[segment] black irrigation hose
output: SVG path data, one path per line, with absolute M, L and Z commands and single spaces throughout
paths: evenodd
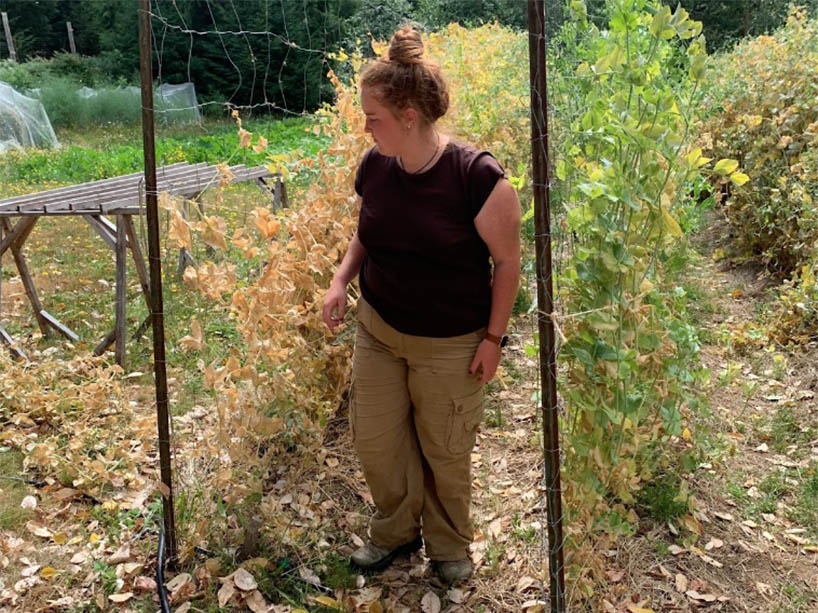
M 158 552 L 158 557 L 156 574 L 157 590 L 159 596 L 161 609 L 162 613 L 171 613 L 171 609 L 169 603 L 166 588 L 164 583 L 165 545 L 165 537 L 164 526 L 160 524 L 160 530 Z

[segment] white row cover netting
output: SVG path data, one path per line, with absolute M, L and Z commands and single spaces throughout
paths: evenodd
M 179 84 L 163 84 L 154 90 L 154 102 L 157 121 L 164 124 L 201 123 L 201 113 L 196 96 L 195 87 L 192 82 Z M 106 88 L 97 90 L 87 87 L 80 88 L 76 93 L 80 98 L 86 100 L 97 98 L 101 95 L 114 95 L 122 97 L 131 98 L 134 104 L 141 104 L 141 88 L 133 86 Z
M 23 95 L 6 83 L 0 82 L 0 153 L 10 149 L 17 149 L 25 147 L 58 147 L 59 145 L 51 123 L 43 106 L 38 100 Z
M 156 89 L 155 96 L 156 113 L 160 120 L 166 123 L 201 123 L 201 114 L 196 95 L 195 88 L 192 82 L 179 84 L 162 84 Z

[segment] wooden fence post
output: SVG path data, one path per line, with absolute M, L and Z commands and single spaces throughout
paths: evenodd
M 69 44 L 70 52 L 75 55 L 77 52 L 75 44 L 73 28 L 72 27 L 72 23 L 69 21 L 66 23 L 68 35 Z
M 4 28 L 7 46 L 9 51 L 10 59 L 16 62 L 17 58 L 16 53 L 14 46 L 7 13 L 3 11 L 1 15 Z

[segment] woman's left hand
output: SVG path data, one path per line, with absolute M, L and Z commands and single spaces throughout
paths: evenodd
M 472 363 L 469 370 L 470 374 L 477 374 L 479 384 L 486 384 L 494 377 L 500 361 L 501 355 L 501 348 L 496 344 L 488 340 L 483 340 L 479 345 Z

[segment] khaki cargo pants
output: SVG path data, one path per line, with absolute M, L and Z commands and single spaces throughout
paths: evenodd
M 465 558 L 474 533 L 470 519 L 471 486 L 470 455 L 483 414 L 483 388 L 468 371 L 484 330 L 456 337 L 434 338 L 402 334 L 389 326 L 362 297 L 358 303 L 358 326 L 354 353 L 350 413 L 350 422 L 355 448 L 377 509 L 370 523 L 370 538 L 376 545 L 391 549 L 415 539 L 422 531 L 428 556 L 433 560 L 450 561 Z

